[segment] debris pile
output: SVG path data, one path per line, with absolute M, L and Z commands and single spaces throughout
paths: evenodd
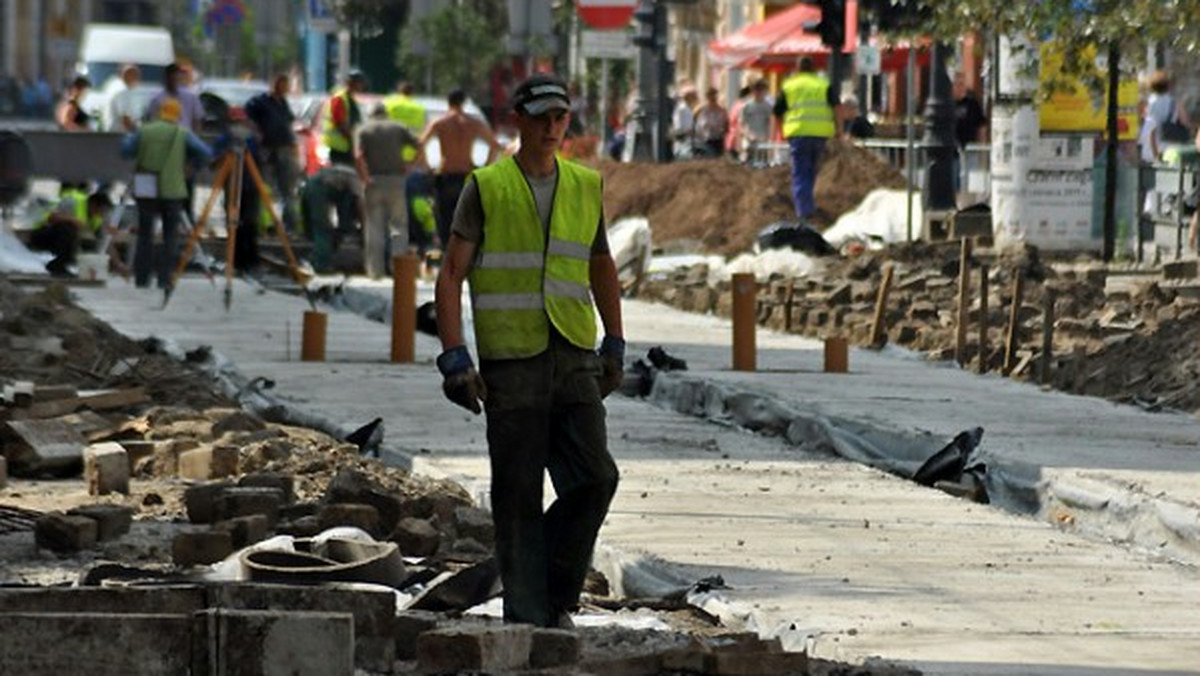
M 1043 262 L 1034 246 L 1002 249 L 979 248 L 968 259 L 969 288 L 966 332 L 961 354 L 964 367 L 1040 382 L 1071 393 L 1102 397 L 1155 410 L 1172 409 L 1190 412 L 1200 409 L 1200 357 L 1194 346 L 1200 343 L 1200 300 L 1195 283 L 1181 285 L 1161 277 L 1114 284 L 1103 265 Z M 765 327 L 820 338 L 841 335 L 860 346 L 877 346 L 884 341 L 926 353 L 933 360 L 956 359 L 961 248 L 958 242 L 919 243 L 897 245 L 853 257 L 822 257 L 806 277 L 787 279 L 777 275 L 760 286 L 757 320 Z M 646 279 L 639 288 L 639 297 L 694 312 L 731 316 L 732 296 L 728 281 L 709 286 L 707 265 L 698 264 Z M 1052 349 L 1048 373 L 1042 375 L 1046 309 L 1050 306 Z M 876 330 L 875 312 L 886 272 L 891 267 L 891 280 Z M 986 315 L 981 311 L 980 270 L 986 264 L 988 284 Z M 1021 300 L 1013 312 L 1017 276 L 1021 277 Z M 980 315 L 987 323 L 986 342 L 981 348 Z M 1010 327 L 1015 338 L 1010 351 L 1007 344 Z
M 167 357 L 158 341 L 131 342 L 74 306 L 61 286 L 29 295 L 0 279 L 0 318 L 5 400 L 0 412 L 0 579 L 3 625 L 23 638 L 0 662 L 0 671 L 33 661 L 59 673 L 73 672 L 78 653 L 135 674 L 151 659 L 168 660 L 171 671 L 206 671 L 207 665 L 243 654 L 276 666 L 297 659 L 294 645 L 321 646 L 307 667 L 331 674 L 352 661 L 357 673 L 446 673 L 552 669 L 554 673 L 916 674 L 884 663 L 852 667 L 784 650 L 780 641 L 737 632 L 687 599 L 624 599 L 613 596 L 604 577 L 592 570 L 578 618 L 586 624 L 570 631 L 506 625 L 493 618 L 498 590 L 491 519 L 458 484 L 415 476 L 371 458 L 371 423 L 359 430 L 357 443 L 334 438 L 322 432 L 265 420 L 221 396 L 199 366 L 209 355 L 194 353 L 191 364 Z M 131 631 L 169 656 L 151 656 L 120 639 Z M 687 368 L 667 355 L 655 353 L 655 367 Z M 278 629 L 289 637 L 283 644 L 270 638 Z M 169 646 L 204 646 L 196 652 Z
M 764 169 L 753 168 L 724 159 L 702 159 L 663 164 L 602 162 L 598 166 L 604 177 L 605 216 L 610 224 L 625 216 L 644 216 L 649 220 L 656 248 L 707 252 L 731 255 L 749 250 L 763 225 L 795 218 L 790 182 L 790 167 L 786 164 Z M 857 206 L 875 188 L 903 188 L 904 177 L 869 151 L 849 143 L 833 140 L 829 141 L 814 188 L 818 209 L 813 222 L 823 227 L 831 225 L 839 215 Z

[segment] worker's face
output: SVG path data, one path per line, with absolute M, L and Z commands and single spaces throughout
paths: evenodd
M 281 77 L 276 78 L 273 82 L 273 93 L 277 96 L 282 97 L 287 95 L 290 87 L 290 83 L 287 77 Z
M 555 109 L 536 116 L 521 114 L 517 115 L 517 123 L 521 141 L 521 147 L 541 152 L 553 153 L 557 151 L 562 143 L 571 118 L 569 110 Z

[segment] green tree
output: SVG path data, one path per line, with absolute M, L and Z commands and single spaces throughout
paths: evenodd
M 397 56 L 397 64 L 406 78 L 414 82 L 429 83 L 433 91 L 444 92 L 457 88 L 476 91 L 485 86 L 488 72 L 504 53 L 507 22 L 503 11 L 494 11 L 496 2 L 464 2 L 460 1 L 443 4 L 420 20 L 408 22 L 401 33 Z M 419 45 L 427 45 L 426 54 L 418 54 L 413 50 Z

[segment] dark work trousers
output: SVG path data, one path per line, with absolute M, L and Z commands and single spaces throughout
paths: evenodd
M 74 264 L 78 245 L 79 234 L 77 224 L 73 222 L 57 219 L 52 216 L 45 224 L 33 230 L 30 236 L 31 249 L 49 252 L 55 256 L 46 266 L 47 271 L 57 275 L 67 272 L 67 265 Z
M 555 335 L 544 353 L 528 359 L 482 361 L 481 372 L 487 387 L 486 415 L 491 474 L 491 504 L 495 526 L 496 550 L 502 582 L 505 621 L 553 627 L 559 615 L 576 606 L 590 565 L 595 540 L 618 484 L 618 470 L 606 446 L 605 413 L 597 385 L 601 366 L 595 353 L 576 347 Z M 548 470 L 557 498 L 543 513 L 544 472 Z
M 791 158 L 791 182 L 794 204 L 798 218 L 805 222 L 816 210 L 814 191 L 817 174 L 822 153 L 827 140 L 822 137 L 812 137 L 800 136 L 788 138 Z
M 443 250 L 447 247 L 454 214 L 458 200 L 468 175 L 455 173 L 437 174 L 435 180 L 435 214 L 438 233 Z
M 159 288 L 167 288 L 170 283 L 170 277 L 176 265 L 178 254 L 177 248 L 178 234 L 184 208 L 183 200 L 175 199 L 137 199 L 138 220 L 134 261 L 134 273 L 136 287 L 149 287 L 152 272 L 156 277 Z M 161 218 L 163 235 L 163 248 L 156 252 L 154 244 L 154 227 L 156 217 Z
M 258 241 L 261 201 L 256 185 L 247 170 L 243 176 L 237 232 L 235 237 L 234 258 L 234 268 L 240 273 L 253 272 L 260 262 Z M 232 178 L 227 189 L 232 186 Z

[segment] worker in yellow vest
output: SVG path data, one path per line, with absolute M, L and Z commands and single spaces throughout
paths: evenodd
M 789 144 L 792 165 L 791 178 L 793 197 L 797 215 L 801 221 L 807 221 L 816 210 L 814 191 L 816 177 L 826 140 L 836 134 L 835 110 L 839 108 L 838 95 L 827 79 L 816 72 L 812 57 L 804 56 L 799 59 L 798 72 L 784 81 L 781 93 L 774 106 L 775 117 L 781 121 L 783 136 Z
M 46 270 L 53 276 L 72 276 L 68 266 L 73 265 L 82 242 L 94 243 L 98 240 L 106 218 L 113 205 L 107 194 L 100 192 L 90 195 L 79 185 L 64 182 L 57 204 L 35 224 L 30 237 L 31 250 L 45 251 L 55 255 L 46 265 Z
M 521 141 L 517 155 L 473 171 L 461 194 L 435 290 L 438 332 L 444 350 L 437 360 L 446 397 L 473 412 L 486 411 L 497 560 L 503 585 L 504 621 L 568 628 L 588 569 L 595 540 L 618 483 L 618 470 L 607 449 L 603 398 L 621 383 L 624 351 L 619 284 L 603 221 L 599 172 L 556 156 L 571 119 L 566 85 L 554 75 L 536 74 L 517 87 L 512 104 Z M 464 281 L 469 281 L 479 368 L 477 372 L 463 336 L 461 294 Z M 543 480 L 547 470 L 555 490 L 555 502 L 543 513 Z M 605 332 L 599 352 L 595 352 L 597 310 Z
M 414 90 L 410 83 L 402 82 L 397 86 L 397 92 L 385 98 L 383 103 L 389 118 L 404 125 L 414 137 L 419 137 L 425 126 L 426 109 L 423 105 L 412 98 Z M 407 164 L 417 159 L 417 150 L 415 145 L 408 145 L 403 150 L 402 158 Z
M 344 87 L 336 91 L 327 102 L 328 108 L 324 117 L 323 142 L 329 151 L 328 157 L 331 171 L 325 172 L 326 180 L 337 192 L 354 195 L 352 200 L 342 200 L 337 203 L 338 230 L 344 233 L 353 229 L 355 222 L 365 222 L 363 203 L 363 186 L 357 170 L 354 147 L 355 129 L 363 122 L 363 116 L 355 96 L 366 91 L 367 81 L 365 75 L 355 68 L 349 72 Z

